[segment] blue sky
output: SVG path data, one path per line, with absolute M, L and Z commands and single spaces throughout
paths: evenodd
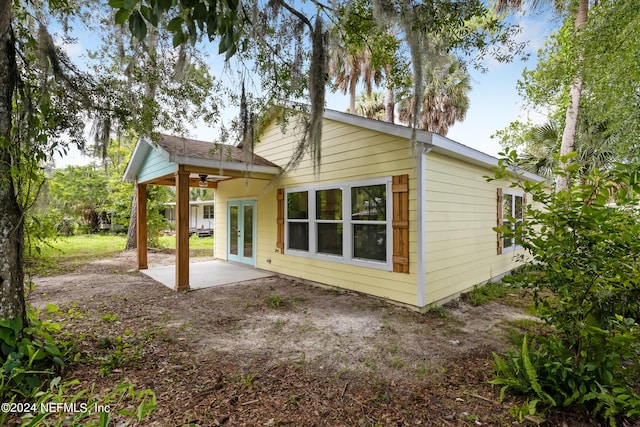
M 472 85 L 473 89 L 470 94 L 470 107 L 464 121 L 456 124 L 452 127 L 447 137 L 496 157 L 501 148 L 499 141 L 490 137 L 497 131 L 505 128 L 514 120 L 530 120 L 535 123 L 540 123 L 546 121 L 546 117 L 539 112 L 526 109 L 522 100 L 517 93 L 517 82 L 525 68 L 533 69 L 537 61 L 537 51 L 543 47 L 545 41 L 558 26 L 558 20 L 552 12 L 543 13 L 535 12 L 518 15 L 514 18 L 521 28 L 521 32 L 518 36 L 518 40 L 527 42 L 526 51 L 530 53 L 530 58 L 525 62 L 518 60 L 511 63 L 499 63 L 495 61 L 487 61 L 488 72 L 482 73 L 471 69 Z
M 530 59 L 525 62 L 518 60 L 511 63 L 500 63 L 489 58 L 483 65 L 488 69 L 484 73 L 471 69 L 472 89 L 470 95 L 470 107 L 464 121 L 454 124 L 447 137 L 495 157 L 501 149 L 499 142 L 491 137 L 495 132 L 508 126 L 510 122 L 519 119 L 530 119 L 535 122 L 543 122 L 546 118 L 538 112 L 525 110 L 517 91 L 517 83 L 525 67 L 534 68 L 537 58 L 536 51 L 542 47 L 549 34 L 557 28 L 558 21 L 552 13 L 535 12 L 516 15 L 511 18 L 522 28 L 517 40 L 527 42 L 526 51 L 530 53 Z M 339 93 L 327 95 L 327 108 L 345 112 L 348 107 L 348 97 Z M 74 60 L 81 60 L 87 47 L 81 43 L 90 43 L 91 37 L 78 37 L 82 42 L 64 47 Z M 65 159 L 56 159 L 56 166 L 63 167 L 68 164 L 90 163 L 91 159 L 84 158 L 72 150 Z M 204 126 L 199 126 L 192 131 L 192 137 L 209 141 L 213 139 L 212 130 Z M 218 73 L 222 69 L 220 57 L 212 55 L 211 59 Z M 234 111 L 224 116 L 232 116 L 238 113 Z M 217 46 L 214 46 L 213 51 L 217 51 Z

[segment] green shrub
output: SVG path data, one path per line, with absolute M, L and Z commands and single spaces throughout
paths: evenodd
M 530 266 L 519 270 L 507 280 L 532 290 L 534 302 L 543 320 L 553 327 L 557 334 L 540 340 L 530 350 L 524 340 L 521 351 L 495 360 L 497 376 L 493 383 L 503 385 L 503 391 L 509 389 L 534 396 L 538 403 L 554 406 L 580 405 L 603 416 L 613 425 L 621 418 L 640 415 L 640 397 L 636 391 L 640 383 L 640 330 L 636 322 L 640 319 L 640 307 L 637 303 L 640 297 L 640 223 L 637 210 L 640 178 L 637 168 L 618 166 L 607 173 L 596 172 L 579 183 L 557 193 L 545 189 L 542 183 L 512 181 L 512 187 L 518 187 L 530 195 L 533 203 L 527 206 L 526 219 L 516 230 L 508 227 L 495 228 L 507 237 L 515 238 L 524 249 L 523 260 L 531 262 Z M 511 179 L 513 167 L 518 165 L 517 155 L 513 152 L 500 161 L 501 170 L 495 176 L 499 179 Z M 512 224 L 515 218 L 507 218 Z
M 54 338 L 60 336 L 61 325 L 45 320 L 40 320 L 37 311 L 28 307 L 27 313 L 28 325 L 20 318 L 0 320 L 0 362 L 3 366 L 0 370 L 0 400 L 6 403 L 19 405 L 23 410 L 21 415 L 4 411 L 0 415 L 0 425 L 13 424 L 24 426 L 64 426 L 68 425 L 99 426 L 106 426 L 116 419 L 119 425 L 128 425 L 127 420 L 140 421 L 146 418 L 156 406 L 156 396 L 149 388 L 137 392 L 130 383 L 124 382 L 112 389 L 96 393 L 91 389 L 77 390 L 78 380 L 62 381 L 60 373 L 66 359 L 73 353 L 71 343 Z M 54 312 L 59 308 L 52 305 L 46 309 Z M 59 408 L 72 408 L 66 411 Z M 20 416 L 20 419 L 7 419 Z
M 28 310 L 29 325 L 24 326 L 22 318 L 4 319 L 0 320 L 0 361 L 2 365 L 0 372 L 0 400 L 7 401 L 16 395 L 26 397 L 32 396 L 41 386 L 45 378 L 54 376 L 62 369 L 64 355 L 69 344 L 62 342 L 56 342 L 50 334 L 60 330 L 60 326 L 50 322 L 39 320 L 33 310 Z
M 21 427 L 59 426 L 96 426 L 105 427 L 117 420 L 117 425 L 129 425 L 131 420 L 140 422 L 147 418 L 156 407 L 156 397 L 154 392 L 148 388 L 137 392 L 131 382 L 123 381 L 112 389 L 107 390 L 99 394 L 92 389 L 83 389 L 74 393 L 70 392 L 80 383 L 76 379 L 63 384 L 60 377 L 56 377 L 49 385 L 48 389 L 35 394 L 34 411 L 28 412 L 22 416 Z M 64 405 L 71 409 L 67 411 L 58 410 Z M 46 410 L 50 407 L 54 410 Z

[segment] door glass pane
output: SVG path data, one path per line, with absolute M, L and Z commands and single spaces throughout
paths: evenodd
M 316 218 L 320 220 L 342 220 L 342 189 L 329 189 L 327 190 L 322 190 L 316 191 Z
M 244 257 L 253 258 L 253 205 L 249 204 L 243 206 L 243 222 L 244 228 L 243 233 L 243 249 Z
M 230 214 L 229 223 L 230 221 L 229 230 L 229 250 L 230 254 L 234 255 L 238 255 L 238 234 L 239 230 L 238 215 L 238 206 L 229 206 L 229 216 Z
M 342 255 L 342 247 L 343 225 L 340 223 L 321 223 L 317 225 L 318 229 L 317 237 L 318 245 L 318 252 L 320 253 L 338 255 Z

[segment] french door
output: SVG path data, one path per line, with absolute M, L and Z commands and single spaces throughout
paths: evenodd
M 255 230 L 255 222 L 256 200 L 235 200 L 227 202 L 227 216 L 228 220 L 227 241 L 227 256 L 229 260 L 252 265 L 255 265 L 255 239 L 256 235 Z

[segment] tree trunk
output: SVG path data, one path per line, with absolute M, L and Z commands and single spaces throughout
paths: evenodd
M 394 110 L 395 106 L 394 99 L 394 92 L 392 88 L 387 87 L 386 91 L 385 112 L 385 120 L 390 123 L 394 123 Z
M 0 0 L 0 319 L 22 318 L 26 326 L 26 317 L 23 280 L 24 279 L 23 264 L 24 232 L 23 221 L 23 212 L 16 198 L 13 178 L 11 173 L 12 157 L 11 137 L 13 96 L 16 83 L 16 55 L 12 30 L 11 26 L 12 4 L 11 0 Z
M 573 80 L 570 89 L 570 103 L 567 108 L 565 122 L 560 151 L 560 156 L 564 156 L 575 151 L 575 137 L 578 124 L 578 119 L 583 80 L 578 67 L 577 74 Z M 587 22 L 588 14 L 588 0 L 580 0 L 579 2 L 574 21 L 574 27 L 577 33 L 583 25 Z M 571 176 L 567 171 L 567 167 L 571 162 L 570 160 L 565 163 L 560 164 L 565 176 L 558 175 L 556 178 L 556 193 L 566 189 L 570 186 Z M 584 58 L 580 57 L 577 61 L 583 62 Z
M 137 185 L 134 184 L 134 188 L 133 197 L 131 205 L 131 209 L 130 220 L 128 228 L 127 239 L 125 250 L 132 250 L 137 248 L 137 189 Z
M 125 250 L 132 250 L 137 248 L 137 185 L 134 185 L 133 200 L 132 198 L 130 220 L 128 228 L 127 239 Z M 147 38 L 147 54 L 154 71 L 157 67 L 157 63 L 156 59 L 158 43 L 158 37 L 157 28 L 150 26 L 149 30 L 149 34 Z M 154 79 L 152 77 L 151 81 L 147 81 L 145 85 L 145 97 L 150 100 L 155 99 L 157 86 Z
M 349 93 L 350 91 L 350 104 L 349 109 L 350 114 L 356 114 L 356 88 L 358 79 L 358 75 L 353 70 L 350 77 Z
M 393 88 L 387 81 L 386 94 L 385 105 L 386 121 L 390 123 L 394 123 L 395 96 Z M 385 72 L 389 80 L 391 75 L 391 71 L 390 66 L 387 65 L 385 68 Z

